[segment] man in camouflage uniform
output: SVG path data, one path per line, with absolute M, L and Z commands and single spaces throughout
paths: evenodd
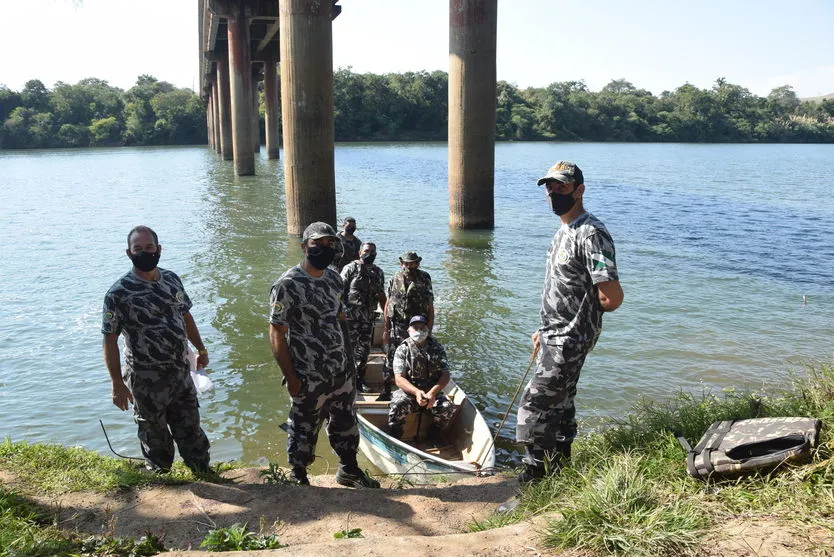
M 394 354 L 399 345 L 407 336 L 407 330 L 410 319 L 416 315 L 422 315 L 427 318 L 429 331 L 433 329 L 434 317 L 433 292 L 431 278 L 428 273 L 419 269 L 421 258 L 414 252 L 409 251 L 402 254 L 399 260 L 402 269 L 392 277 L 388 285 L 387 300 L 384 310 L 383 344 L 387 346 L 387 355 L 383 373 L 384 386 L 378 400 L 390 400 L 393 380 L 393 360 Z
M 539 352 L 534 376 L 524 390 L 518 412 L 516 438 L 525 448 L 525 469 L 518 479 L 522 484 L 539 480 L 548 472 L 557 472 L 570 458 L 572 442 L 577 432 L 574 399 L 581 368 L 587 355 L 593 348 L 600 334 L 603 313 L 617 309 L 623 301 L 623 293 L 618 278 L 613 240 L 602 222 L 584 209 L 582 200 L 585 189 L 583 174 L 573 162 L 561 161 L 553 166 L 537 183 L 545 186 L 550 207 L 563 223 L 554 236 L 549 250 L 541 301 L 541 325 L 532 335 L 533 357 Z
M 300 264 L 290 269 L 273 283 L 270 294 L 271 309 L 269 335 L 273 354 L 283 373 L 292 402 L 288 443 L 288 457 L 294 478 L 302 485 L 309 485 L 306 469 L 315 459 L 315 449 L 322 422 L 328 418 L 327 431 L 330 445 L 339 457 L 340 464 L 336 477 L 338 484 L 354 487 L 379 487 L 379 483 L 369 477 L 359 468 L 356 460 L 359 438 L 355 407 L 356 385 L 352 366 L 348 365 L 342 303 L 343 282 L 338 273 L 329 267 L 335 254 L 336 233 L 330 225 L 317 221 L 306 228 L 301 239 L 305 258 Z
M 105 296 L 102 326 L 104 359 L 111 378 L 113 404 L 125 411 L 132 401 L 142 452 L 149 470 L 161 473 L 169 472 L 174 459 L 174 440 L 186 465 L 197 475 L 209 472 L 209 441 L 201 428 L 196 389 L 190 375 L 187 342 L 191 342 L 198 351 L 197 367 L 202 368 L 209 364 L 208 354 L 190 311 L 192 304 L 178 276 L 173 272 L 157 267 L 162 248 L 154 231 L 145 226 L 136 226 L 128 235 L 126 254 L 133 264 L 132 269 L 112 285 Z M 123 379 L 118 339 L 121 334 L 125 341 L 125 374 Z
M 349 216 L 344 219 L 342 230 L 336 235 L 340 241 L 342 249 L 339 255 L 334 261 L 335 268 L 339 273 L 349 263 L 358 259 L 362 242 L 354 233 L 356 230 L 356 221 L 353 217 Z
M 400 389 L 394 392 L 390 406 L 388 418 L 389 430 L 394 437 L 401 438 L 406 418 L 410 413 L 425 410 L 429 413 L 434 424 L 442 431 L 451 423 L 455 413 L 455 406 L 442 391 L 448 383 L 450 378 L 446 353 L 442 345 L 430 335 L 427 317 L 419 315 L 412 318 L 408 330 L 408 336 L 399 346 L 395 352 L 393 365 L 396 386 Z
M 348 263 L 342 271 L 341 276 L 344 282 L 344 296 L 349 335 L 353 351 L 354 364 L 356 371 L 357 389 L 361 392 L 368 392 L 364 382 L 367 362 L 371 347 L 376 306 L 384 307 L 386 302 L 384 276 L 382 269 L 375 265 L 376 245 L 367 241 L 361 247 L 358 260 Z

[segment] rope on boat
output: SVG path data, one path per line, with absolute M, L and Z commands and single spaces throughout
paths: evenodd
M 102 420 L 99 418 L 100 425 L 104 434 L 108 446 L 112 453 L 121 458 L 131 460 L 137 460 L 141 461 L 145 459 L 143 458 L 134 457 L 126 456 L 122 455 L 115 451 L 112 446 Z

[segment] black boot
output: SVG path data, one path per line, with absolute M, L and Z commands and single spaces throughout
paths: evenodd
M 291 477 L 296 482 L 300 485 L 309 486 L 310 484 L 307 474 L 306 468 L 302 466 L 297 466 L 292 468 Z
M 358 394 L 359 393 L 368 393 L 372 391 L 367 387 L 362 377 L 357 377 L 356 384 Z
M 391 389 L 391 384 L 385 383 L 382 389 L 380 394 L 376 400 L 379 401 L 390 401 L 392 396 Z
M 540 481 L 548 472 L 548 462 L 545 450 L 534 446 L 525 445 L 525 455 L 522 460 L 525 465 L 524 469 L 521 474 L 517 476 L 518 481 L 521 487 Z
M 336 480 L 338 484 L 349 487 L 360 488 L 380 488 L 379 482 L 367 475 L 364 471 L 359 468 L 356 458 L 356 453 L 340 455 L 340 464 L 336 474 Z

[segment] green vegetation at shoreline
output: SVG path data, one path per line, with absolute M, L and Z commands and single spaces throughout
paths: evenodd
M 834 436 L 825 426 L 811 464 L 783 468 L 775 472 L 719 482 L 699 482 L 686 475 L 684 453 L 671 431 L 678 431 L 694 444 L 713 421 L 786 415 L 819 417 L 827 427 L 834 419 L 834 364 L 807 364 L 803 373 L 792 378 L 784 390 L 768 392 L 726 390 L 722 395 L 681 393 L 665 401 L 642 401 L 626 416 L 613 420 L 576 442 L 573 461 L 562 473 L 525 490 L 520 507 L 510 515 L 494 515 L 469 527 L 473 532 L 503 526 L 539 516 L 545 516 L 544 542 L 553 549 L 575 548 L 595 554 L 636 555 L 676 555 L 696 553 L 705 538 L 720 531 L 721 525 L 735 519 L 747 520 L 765 517 L 782 525 L 805 528 L 817 526 L 834 531 L 834 466 L 832 456 Z M 6 441 L 0 444 L 0 471 L 9 472 L 17 479 L 19 492 L 0 484 L 0 557 L 23 555 L 144 555 L 161 542 L 150 533 L 145 539 L 135 540 L 99 536 L 85 538 L 59 529 L 56 511 L 37 504 L 34 497 L 80 491 L 107 492 L 152 485 L 185 483 L 194 479 L 180 461 L 176 463 L 171 474 L 160 476 L 143 471 L 140 463 L 103 456 L 84 449 Z M 245 524 L 213 532 L 212 542 L 239 549 L 248 544 L 267 544 L 278 548 L 279 539 L 248 531 Z
M 801 101 L 790 86 L 775 87 L 765 98 L 753 94 L 747 89 L 718 78 L 711 89 L 701 89 L 687 83 L 657 96 L 622 79 L 613 80 L 598 92 L 590 91 L 583 81 L 555 82 L 543 88 L 521 88 L 501 80 L 497 86 L 496 139 L 500 141 L 560 141 L 829 143 L 834 142 L 834 97 Z M 124 91 L 96 78 L 83 79 L 74 85 L 59 82 L 49 91 L 40 80 L 30 80 L 19 93 L 0 84 L 0 149 L 105 146 L 206 144 L 206 106 L 196 94 L 143 74 L 132 88 Z M 353 73 L 349 67 L 334 72 L 335 136 L 336 141 L 446 141 L 448 119 L 448 74 L 442 71 L 389 74 Z M 261 90 L 260 127 L 263 138 L 263 94 Z
M 0 148 L 9 149 L 104 146 L 205 144 L 206 140 L 206 109 L 200 98 L 189 89 L 176 88 L 171 84 L 143 74 L 134 86 L 127 91 L 111 86 L 105 81 L 94 78 L 84 79 L 73 85 L 59 82 L 49 91 L 39 79 L 30 80 L 19 93 L 0 84 Z
M 497 515 L 471 526 L 473 532 L 508 525 L 539 515 L 560 515 L 548 519 L 545 534 L 546 545 L 554 549 L 579 548 L 601 554 L 632 555 L 685 554 L 696 551 L 707 532 L 734 517 L 768 516 L 786 524 L 821 525 L 831 531 L 834 511 L 834 466 L 831 459 L 834 436 L 826 426 L 834 420 L 834 364 L 807 365 L 807 374 L 794 378 L 787 391 L 776 393 L 756 393 L 727 390 L 721 398 L 708 392 L 699 396 L 683 393 L 665 402 L 642 401 L 631 414 L 576 442 L 572 465 L 555 476 L 525 490 L 519 508 L 510 515 Z M 773 473 L 704 483 L 685 475 L 685 455 L 672 431 L 680 432 L 694 445 L 713 421 L 778 416 L 807 416 L 821 419 L 825 425 L 811 464 L 795 467 L 784 466 Z

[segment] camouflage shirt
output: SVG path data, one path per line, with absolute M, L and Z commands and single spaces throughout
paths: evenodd
M 422 348 L 409 338 L 403 341 L 398 347 L 394 355 L 393 368 L 395 374 L 399 374 L 410 381 L 414 386 L 422 390 L 427 390 L 437 384 L 444 372 L 448 372 L 449 368 L 445 350 L 440 343 L 430 336 L 426 345 Z
M 416 315 L 428 316 L 429 309 L 433 304 L 433 292 L 431 278 L 428 273 L 418 268 L 413 274 L 402 270 L 393 276 L 388 285 L 388 317 L 392 322 L 401 325 L 407 325 L 411 318 Z
M 344 340 L 338 317 L 342 310 L 343 282 L 339 274 L 327 267 L 321 277 L 314 277 L 297 265 L 287 271 L 272 284 L 270 295 L 270 324 L 288 326 L 288 342 L 295 371 L 301 375 L 324 372 L 344 372 L 345 366 Z
M 145 280 L 131 270 L 113 284 L 105 295 L 101 333 L 106 334 L 121 334 L 125 341 L 125 358 L 126 370 L 154 370 L 176 372 L 187 370 L 189 365 L 186 354 L 187 346 L 187 336 L 184 315 L 193 306 L 179 278 L 174 272 L 159 268 L 159 280 Z
M 601 329 L 603 312 L 600 305 L 595 285 L 601 282 L 618 280 L 614 243 L 604 224 L 591 214 L 586 212 L 567 224 L 563 224 L 555 234 L 548 252 L 546 272 L 541 298 L 541 330 L 544 341 L 551 344 L 563 344 L 567 339 L 590 351 L 596 343 Z
M 347 314 L 347 318 L 352 321 L 372 322 L 374 318 L 374 312 L 378 304 L 379 297 L 384 291 L 384 273 L 381 268 L 373 264 L 364 264 L 359 260 L 348 263 L 343 269 L 341 275 L 345 284 L 344 297 Z
M 345 237 L 344 233 L 340 231 L 337 236 L 341 243 L 342 249 L 341 257 L 334 262 L 338 270 L 342 270 L 347 264 L 358 259 L 362 243 L 360 239 L 355 235 L 352 240 Z

